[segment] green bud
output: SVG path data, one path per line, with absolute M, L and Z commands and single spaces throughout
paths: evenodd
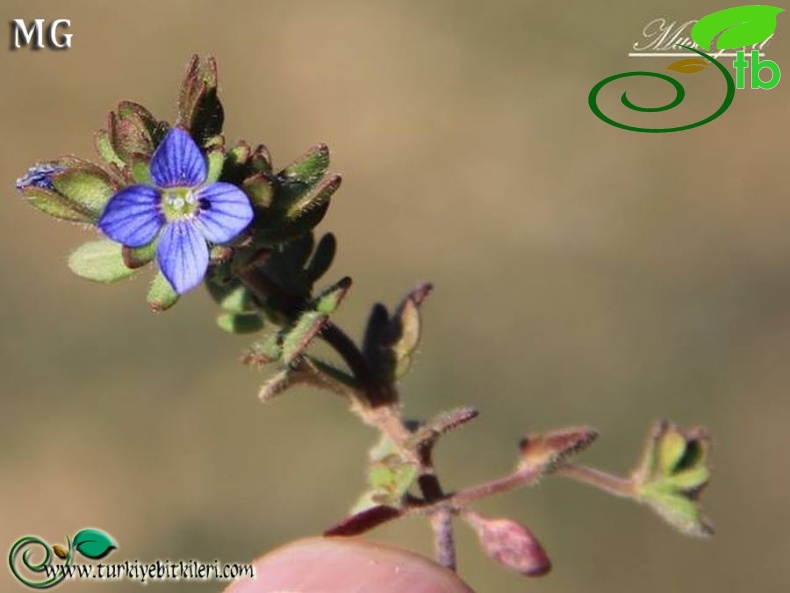
M 70 203 L 77 204 L 90 214 L 92 220 L 97 220 L 109 200 L 115 193 L 117 188 L 105 171 L 91 163 L 83 162 L 80 166 L 66 169 L 52 175 L 52 183 L 56 191 L 63 195 Z
M 52 216 L 62 219 L 75 222 L 95 223 L 107 202 L 116 191 L 116 187 L 107 172 L 90 162 L 73 157 L 62 157 L 53 161 L 41 162 L 30 168 L 25 176 L 17 180 L 16 187 L 31 205 Z
M 71 254 L 68 261 L 69 267 L 76 275 L 95 282 L 112 283 L 130 277 L 136 271 L 126 266 L 122 254 L 122 245 L 108 240 L 100 240 L 84 244 Z

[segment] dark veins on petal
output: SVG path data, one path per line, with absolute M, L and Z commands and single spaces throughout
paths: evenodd
M 205 181 L 207 172 L 205 160 L 199 148 L 191 137 L 188 132 L 180 128 L 172 128 L 154 153 L 150 165 L 151 176 L 158 187 L 173 187 L 177 186 L 190 187 L 197 187 Z

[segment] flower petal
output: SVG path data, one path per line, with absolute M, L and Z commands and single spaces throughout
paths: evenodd
M 140 247 L 149 243 L 154 239 L 165 222 L 164 216 L 160 208 L 161 197 L 159 191 L 152 187 L 143 185 L 133 185 L 118 192 L 110 199 L 97 223 L 100 230 L 112 240 L 129 247 Z
M 171 222 L 167 224 L 161 236 L 157 253 L 157 260 L 161 271 L 176 292 L 182 294 L 190 290 L 199 284 L 203 278 L 207 269 L 209 261 L 209 251 L 205 240 L 194 224 L 194 221 L 185 219 Z
M 196 196 L 200 205 L 197 215 L 196 223 L 205 238 L 216 243 L 224 243 L 230 241 L 238 235 L 249 225 L 253 218 L 253 210 L 248 197 L 241 189 L 229 183 L 217 182 L 200 189 Z
M 30 167 L 24 176 L 16 180 L 16 190 L 21 191 L 25 188 L 30 186 L 49 190 L 53 191 L 55 189 L 52 183 L 52 175 L 66 169 L 61 164 L 54 162 L 40 162 Z
M 172 128 L 153 154 L 150 165 L 151 176 L 157 186 L 162 188 L 179 186 L 184 187 L 196 187 L 205 181 L 207 174 L 207 166 L 204 158 L 198 146 L 187 132 L 180 128 Z

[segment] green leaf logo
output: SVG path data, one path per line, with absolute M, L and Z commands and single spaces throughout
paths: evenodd
M 100 530 L 91 528 L 80 530 L 75 536 L 71 545 L 82 555 L 88 558 L 96 560 L 101 559 L 108 555 L 112 550 L 117 548 L 117 544 L 110 535 Z
M 717 35 L 716 48 L 720 50 L 740 48 L 762 42 L 772 35 L 776 27 L 776 17 L 784 9 L 766 5 L 755 5 L 753 6 L 742 6 L 725 9 L 708 15 L 700 19 L 691 30 L 691 36 L 695 43 L 707 50 L 711 50 L 713 42 Z

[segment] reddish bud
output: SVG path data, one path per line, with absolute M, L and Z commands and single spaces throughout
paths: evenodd
M 503 565 L 524 575 L 533 577 L 546 575 L 551 569 L 551 561 L 540 543 L 530 530 L 516 521 L 502 518 L 490 519 L 470 511 L 462 513 L 462 518 L 476 531 L 481 545 L 487 555 Z
M 598 431 L 589 427 L 574 427 L 523 438 L 519 444 L 522 455 L 522 464 L 543 468 L 544 473 L 552 471 L 569 457 L 587 448 L 598 436 Z

